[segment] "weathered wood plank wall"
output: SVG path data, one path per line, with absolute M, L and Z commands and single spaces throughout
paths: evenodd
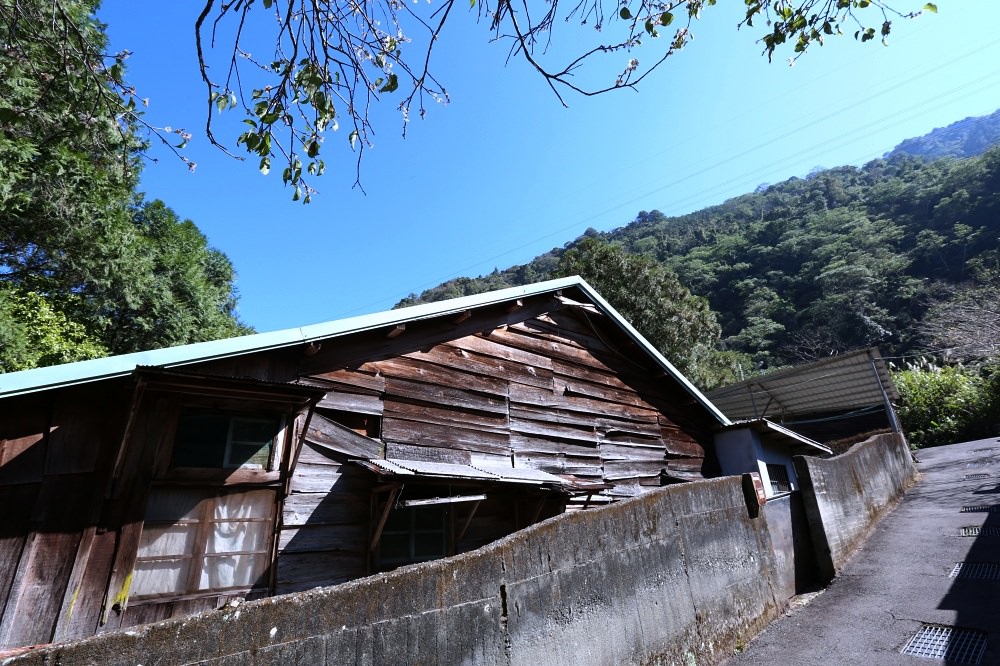
M 597 482 L 612 482 L 619 496 L 634 495 L 660 483 L 660 471 L 667 468 L 674 477 L 700 478 L 705 455 L 703 445 L 662 410 L 665 405 L 679 412 L 675 397 L 646 378 L 651 368 L 637 368 L 573 312 L 564 310 L 530 317 L 525 320 L 339 369 L 323 369 L 314 358 L 306 381 L 323 384 L 330 391 L 317 407 L 317 422 L 342 419 L 354 410 L 381 417 L 380 434 L 385 450 L 371 448 L 363 457 L 527 467 Z M 278 593 L 345 581 L 365 574 L 372 506 L 358 499 L 367 473 L 348 463 L 347 442 L 332 443 L 333 433 L 321 425 L 314 427 L 293 476 L 292 492 L 286 501 L 279 545 L 277 588 Z M 501 497 L 495 492 L 479 506 L 456 548 L 458 553 L 492 541 L 564 508 L 534 503 L 530 506 L 512 496 Z M 340 451 L 339 455 L 323 448 L 323 441 Z M 464 509 L 457 509 L 458 522 L 463 523 Z M 397 347 L 407 332 L 392 341 Z

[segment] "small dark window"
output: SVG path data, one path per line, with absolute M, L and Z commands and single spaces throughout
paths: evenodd
M 773 494 L 787 492 L 791 492 L 791 486 L 786 465 L 781 464 L 767 464 L 766 466 L 768 475 L 770 480 L 771 489 Z
M 443 506 L 425 506 L 394 509 L 387 520 L 381 536 L 379 550 L 379 565 L 384 568 L 391 568 L 411 563 L 432 560 L 447 556 L 447 512 Z
M 282 429 L 282 419 L 278 417 L 258 417 L 205 410 L 189 409 L 183 412 L 179 421 L 171 462 L 172 467 L 228 468 L 271 469 L 274 455 Z

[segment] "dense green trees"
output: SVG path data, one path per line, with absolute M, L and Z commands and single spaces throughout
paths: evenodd
M 94 2 L 76 1 L 17 3 L 0 0 L 0 31 L 7 45 L 0 53 L 0 206 L 0 369 L 4 371 L 233 335 L 246 330 L 235 317 L 234 271 L 226 256 L 212 249 L 191 221 L 181 221 L 161 202 L 144 203 L 136 192 L 142 144 L 136 133 L 137 116 L 130 114 L 113 87 L 116 74 L 105 68 L 101 54 L 105 41 L 102 28 L 92 17 Z M 80 50 L 81 58 L 65 58 L 67 44 Z
M 995 298 L 1000 261 L 1000 145 L 974 158 L 929 160 L 901 153 L 860 167 L 843 167 L 815 172 L 805 179 L 795 178 L 690 214 L 671 218 L 656 211 L 640 212 L 632 223 L 603 235 L 594 231 L 527 264 L 489 275 L 491 288 L 521 284 L 521 276 L 552 277 L 560 257 L 596 237 L 670 269 L 691 292 L 708 300 L 720 324 L 722 344 L 728 351 L 751 355 L 755 366 L 776 367 L 877 343 L 887 355 L 917 353 L 958 346 L 932 334 L 928 327 L 936 320 L 941 331 L 957 333 L 960 329 L 952 323 L 961 302 L 978 304 L 979 322 L 969 321 L 968 332 L 988 330 L 990 312 L 1000 310 Z M 442 285 L 410 300 L 433 300 L 443 294 L 475 293 L 482 283 L 467 278 Z M 928 312 L 938 313 L 921 326 Z

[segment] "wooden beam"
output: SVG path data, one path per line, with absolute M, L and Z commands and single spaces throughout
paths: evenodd
M 396 324 L 386 335 L 386 339 L 392 339 L 397 337 L 403 333 L 406 328 L 406 324 Z
M 535 508 L 534 513 L 532 517 L 531 524 L 537 523 L 547 498 L 543 496 L 539 501 Z
M 481 503 L 481 500 L 476 502 L 471 506 L 470 512 L 457 536 L 455 540 L 456 545 L 462 541 Z
M 397 497 L 402 490 L 402 486 L 398 486 L 390 491 L 390 493 L 375 529 L 372 540 L 370 544 L 370 551 L 374 551 L 377 547 L 380 541 L 384 528 Z

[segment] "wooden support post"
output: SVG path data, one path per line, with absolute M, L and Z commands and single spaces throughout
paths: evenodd
M 373 535 L 369 550 L 374 551 L 377 547 L 380 541 L 384 527 L 395 502 L 402 488 L 400 485 L 391 489 L 385 506 L 380 516 Z
M 545 503 L 547 499 L 546 497 L 542 497 L 535 508 L 530 525 L 537 523 Z
M 469 514 L 455 540 L 456 548 L 458 543 L 460 543 L 467 531 L 481 503 L 481 500 L 474 503 L 471 508 Z

